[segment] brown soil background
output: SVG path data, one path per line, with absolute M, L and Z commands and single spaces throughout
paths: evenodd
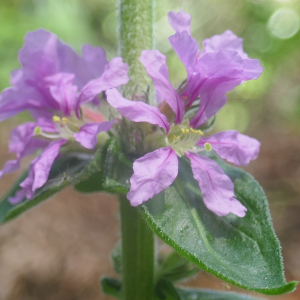
M 111 250 L 118 241 L 119 233 L 118 201 L 112 196 L 103 194 L 81 195 L 68 188 L 59 194 L 40 206 L 32 210 L 15 220 L 0 227 L 0 300 L 75 300 L 83 299 L 87 300 L 112 299 L 103 295 L 99 287 L 99 278 L 103 275 L 116 276 L 111 266 L 108 258 Z M 261 152 L 258 160 L 252 163 L 248 169 L 259 181 L 265 189 L 270 202 L 270 206 L 276 232 L 282 244 L 284 261 L 287 280 L 300 280 L 300 196 L 300 145 L 299 138 L 293 134 L 279 134 L 267 128 L 263 131 L 254 131 L 248 133 L 263 141 Z M 184 285 L 224 290 L 223 281 L 201 271 L 196 277 L 189 280 Z M 12 157 L 7 152 L 7 140 L 12 125 L 8 122 L 3 122 L 0 131 L 0 165 Z M 0 194 L 4 194 L 17 176 L 14 174 L 5 176 L 0 182 Z M 278 299 L 293 300 L 300 299 L 300 289 L 293 293 L 276 297 L 261 296 L 266 299 Z M 241 289 L 231 286 L 231 291 L 246 292 Z

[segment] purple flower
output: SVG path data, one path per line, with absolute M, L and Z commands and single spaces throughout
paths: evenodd
M 159 108 L 137 101 L 130 101 L 122 97 L 116 89 L 110 89 L 106 91 L 108 102 L 126 118 L 134 122 L 148 122 L 161 128 L 155 136 L 157 140 L 157 149 L 136 160 L 133 165 L 134 173 L 131 179 L 131 187 L 127 197 L 133 206 L 137 206 L 151 198 L 172 184 L 178 173 L 178 157 L 185 156 L 190 160 L 192 172 L 200 187 L 206 207 L 219 216 L 223 216 L 232 213 L 240 217 L 244 216 L 247 209 L 235 198 L 233 183 L 217 163 L 200 153 L 213 149 L 221 157 L 237 165 L 246 165 L 252 160 L 257 158 L 260 146 L 259 141 L 234 131 L 221 132 L 207 137 L 202 137 L 203 133 L 197 128 L 216 113 L 226 102 L 225 93 L 244 81 L 258 78 L 262 70 L 258 60 L 250 59 L 242 50 L 242 41 L 229 31 L 219 36 L 215 36 L 203 42 L 204 48 L 201 53 L 196 42 L 190 35 L 190 16 L 181 11 L 179 13 L 169 12 L 170 25 L 178 32 L 170 38 L 171 44 L 186 68 L 188 76 L 186 84 L 178 92 L 173 88 L 168 77 L 168 69 L 166 63 L 166 57 L 156 50 L 147 50 L 142 52 L 141 60 L 153 81 L 155 89 L 161 102 Z M 186 114 L 194 102 L 200 98 L 200 103 L 198 109 L 190 121 Z M 165 109 L 164 102 L 172 109 L 172 116 Z
M 198 127 L 215 114 L 226 102 L 226 98 L 225 93 L 229 91 L 246 80 L 257 79 L 260 75 L 263 69 L 257 59 L 250 59 L 247 54 L 243 51 L 242 39 L 239 38 L 230 31 L 225 31 L 222 35 L 217 35 L 203 41 L 203 50 L 201 51 L 197 43 L 190 34 L 190 16 L 182 11 L 177 13 L 172 11 L 168 15 L 170 24 L 176 32 L 169 40 L 173 48 L 184 65 L 187 72 L 187 83 L 180 89 L 179 94 L 184 101 L 186 109 L 190 107 L 199 96 L 201 98 L 199 109 L 193 118 L 190 123 L 194 127 Z M 144 54 L 145 62 L 147 54 Z
M 59 153 L 60 148 L 68 143 L 76 141 L 84 147 L 92 150 L 97 145 L 97 134 L 110 129 L 114 121 L 106 121 L 102 115 L 88 108 L 85 103 L 92 102 L 97 104 L 97 95 L 106 89 L 119 86 L 128 82 L 127 70 L 128 66 L 122 62 L 122 58 L 115 58 L 108 63 L 105 57 L 105 53 L 102 48 L 85 45 L 82 49 L 82 58 L 78 55 L 68 46 L 59 41 L 54 34 L 40 29 L 34 32 L 28 33 L 25 38 L 25 43 L 19 54 L 19 58 L 22 68 L 13 72 L 11 78 L 12 87 L 4 90 L 0 96 L 0 121 L 11 117 L 27 109 L 34 120 L 19 126 L 11 132 L 9 148 L 10 152 L 16 153 L 16 160 L 8 161 L 0 172 L 0 179 L 4 174 L 16 171 L 19 167 L 22 158 L 40 149 L 44 149 L 41 155 L 31 162 L 28 176 L 20 185 L 23 189 L 10 199 L 10 203 L 17 203 L 25 196 L 30 200 L 35 191 L 46 182 L 52 165 Z
M 163 136 L 164 146 L 136 160 L 133 165 L 134 173 L 131 179 L 131 189 L 127 196 L 133 206 L 137 206 L 151 198 L 172 184 L 178 173 L 178 158 L 184 155 L 189 158 L 191 165 L 194 177 L 198 182 L 203 196 L 203 200 L 208 209 L 221 216 L 232 213 L 240 217 L 245 215 L 246 208 L 238 201 L 234 197 L 234 188 L 232 182 L 215 161 L 197 153 L 208 150 L 212 147 L 221 157 L 238 165 L 245 165 L 251 160 L 256 159 L 259 151 L 260 143 L 256 140 L 241 134 L 235 131 L 221 132 L 209 137 L 202 138 L 202 132 L 189 126 L 187 121 L 170 125 L 165 115 L 160 112 L 158 108 L 149 105 L 142 102 L 132 101 L 123 98 L 116 89 L 111 89 L 106 91 L 108 102 L 122 114 L 126 118 L 134 122 L 147 122 L 161 127 L 164 131 Z

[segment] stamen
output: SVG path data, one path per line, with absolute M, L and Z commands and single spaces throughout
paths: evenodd
M 206 151 L 211 151 L 212 149 L 212 145 L 210 143 L 206 142 L 204 145 Z
M 64 125 L 68 123 L 68 119 L 64 117 L 61 119 L 61 124 Z
M 61 118 L 59 116 L 55 115 L 53 117 L 53 121 L 57 123 L 60 123 L 61 122 Z

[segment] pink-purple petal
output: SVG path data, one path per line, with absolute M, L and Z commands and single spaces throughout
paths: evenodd
M 186 156 L 190 159 L 191 165 L 192 170 L 194 178 L 198 181 L 203 197 L 203 201 L 207 208 L 217 215 L 220 216 L 224 216 L 230 213 L 232 213 L 240 217 L 244 217 L 247 210 L 235 197 L 234 192 L 234 187 L 232 182 L 230 178 L 228 177 L 217 163 L 210 159 L 200 155 L 192 153 L 186 153 Z
M 242 76 L 242 80 L 254 80 L 259 78 L 261 74 L 264 69 L 260 64 L 259 60 L 255 59 L 244 59 L 244 68 Z
M 100 93 L 108 89 L 120 86 L 120 85 L 125 84 L 130 80 L 127 73 L 128 69 L 128 65 L 122 62 L 122 58 L 117 57 L 112 60 L 107 64 L 103 73 L 100 78 L 92 80 L 85 85 L 81 91 L 79 95 L 78 102 L 78 108 L 82 104 L 93 100 L 94 97 Z
M 176 154 L 170 146 L 166 148 L 161 148 L 145 155 L 134 162 L 133 167 L 134 173 L 130 180 L 131 184 L 131 188 L 127 196 L 132 206 L 137 206 L 148 200 L 171 185 L 177 176 L 178 172 L 178 159 Z
M 172 28 L 177 32 L 181 32 L 186 31 L 189 35 L 191 30 L 190 28 L 191 26 L 191 16 L 183 11 L 183 10 L 178 11 L 180 12 L 170 11 L 168 14 L 168 16 L 169 22 Z
M 196 116 L 192 119 L 191 123 L 193 127 L 198 127 L 220 110 L 226 102 L 226 92 L 231 90 L 243 81 L 242 75 L 244 68 L 244 64 L 242 59 L 236 51 L 228 50 L 221 50 L 216 53 L 208 53 L 202 56 L 197 62 L 197 69 L 200 72 L 201 78 L 195 78 L 196 83 L 191 82 L 191 86 L 188 86 L 183 94 L 190 95 L 191 100 L 195 100 L 200 95 L 200 106 Z
M 51 95 L 55 101 L 59 104 L 60 108 L 59 110 L 62 111 L 65 116 L 70 116 L 72 111 L 74 110 L 77 102 L 77 86 L 73 85 L 73 81 L 75 76 L 74 74 L 66 73 L 56 73 L 55 75 L 49 76 L 45 78 L 45 80 L 49 86 L 49 90 Z
M 194 118 L 190 121 L 190 125 L 195 128 L 199 127 L 206 121 L 217 113 L 225 104 L 227 99 L 225 93 L 231 90 L 239 84 L 240 84 L 240 79 L 235 79 L 227 81 L 222 78 L 214 78 L 204 82 L 199 92 L 200 96 L 200 104 L 199 109 L 196 114 Z
M 203 137 L 197 145 L 202 146 L 207 142 L 211 144 L 214 151 L 216 151 L 220 157 L 234 164 L 239 166 L 243 166 L 248 165 L 251 160 L 255 160 L 259 154 L 260 146 L 260 142 L 255 139 L 242 134 L 234 130 L 225 131 L 214 134 L 208 137 Z
M 106 91 L 107 99 L 109 104 L 120 112 L 122 116 L 134 122 L 147 122 L 158 126 L 165 129 L 168 133 L 170 125 L 165 115 L 161 113 L 157 107 L 149 105 L 143 102 L 137 101 L 132 101 L 128 100 L 121 96 L 117 89 L 111 89 Z
M 33 122 L 28 122 L 20 125 L 16 127 L 12 130 L 10 134 L 9 147 L 9 152 L 14 153 L 19 153 L 25 150 L 27 144 L 34 134 L 34 130 L 36 126 L 37 125 Z
M 48 144 L 48 142 L 34 137 L 34 129 L 36 124 L 32 122 L 28 122 L 18 126 L 14 129 L 12 131 L 10 135 L 9 148 L 9 152 L 16 153 L 16 160 L 11 160 L 6 162 L 3 168 L 0 172 L 0 179 L 3 175 L 17 171 L 20 167 L 20 163 L 23 157 L 27 156 L 32 154 L 39 149 L 45 148 Z
M 166 62 L 166 57 L 157 50 L 143 50 L 142 54 L 140 59 L 146 69 L 147 73 L 151 78 L 153 82 L 155 89 L 158 93 L 160 98 L 166 101 L 169 105 L 176 115 L 175 123 L 181 123 L 184 113 L 184 103 L 178 94 L 174 89 L 171 84 L 168 77 L 168 70 Z
M 109 131 L 114 122 L 114 120 L 111 121 L 105 121 L 101 123 L 87 123 L 83 125 L 80 129 L 78 133 L 74 133 L 74 137 L 77 142 L 78 142 L 84 147 L 88 149 L 92 149 L 96 146 L 97 142 L 97 136 L 100 132 Z
M 10 160 L 5 163 L 3 168 L 0 171 L 0 180 L 3 176 L 3 175 L 11 173 L 17 171 L 20 167 L 20 158 L 16 158 L 15 160 Z
M 93 77 L 90 79 L 100 77 L 104 71 L 106 66 L 108 62 L 106 59 L 106 54 L 104 49 L 100 47 L 94 47 L 88 44 L 87 44 L 82 47 L 82 55 L 85 62 L 89 71 Z
M 27 196 L 25 196 L 25 192 L 22 188 L 21 190 L 18 190 L 15 195 L 8 198 L 8 202 L 12 204 L 13 205 L 15 205 L 19 203 Z
M 197 59 L 199 55 L 200 51 L 199 47 L 196 41 L 186 32 L 177 32 L 177 33 L 170 37 L 169 36 L 169 40 L 174 50 L 185 67 L 187 72 L 188 81 L 189 81 L 193 74 Z
M 60 148 L 63 145 L 68 141 L 66 140 L 57 140 L 50 143 L 45 149 L 42 154 L 38 157 L 31 163 L 28 176 L 20 185 L 23 189 L 25 193 L 26 199 L 31 199 L 35 191 L 46 183 L 53 163 L 56 157 L 58 156 Z
M 58 72 L 72 73 L 75 74 L 74 84 L 80 88 L 81 88 L 90 80 L 95 77 L 89 72 L 88 63 L 85 59 L 80 57 L 73 49 L 59 40 L 55 34 L 39 28 L 38 30 L 30 32 L 26 34 L 23 48 L 19 52 L 19 60 L 22 65 L 24 79 L 29 80 L 37 84 L 41 85 L 43 78 L 54 74 Z
M 202 56 L 206 53 L 215 52 L 217 52 L 222 49 L 231 50 L 237 51 L 240 57 L 244 59 L 248 59 L 248 55 L 244 52 L 243 47 L 243 39 L 238 37 L 233 33 L 229 30 L 228 30 L 223 33 L 224 34 L 212 36 L 211 38 L 207 39 L 204 40 L 202 44 L 203 44 L 204 48 L 202 52 Z

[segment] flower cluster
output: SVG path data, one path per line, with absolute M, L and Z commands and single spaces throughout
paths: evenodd
M 9 147 L 10 152 L 16 153 L 16 160 L 8 161 L 0 172 L 0 178 L 5 174 L 13 172 L 19 169 L 21 159 L 40 149 L 44 149 L 42 153 L 31 163 L 28 177 L 19 185 L 23 188 L 14 196 L 9 199 L 11 203 L 17 203 L 25 196 L 30 200 L 35 191 L 47 181 L 52 164 L 59 154 L 60 148 L 73 142 L 77 142 L 86 148 L 91 149 L 95 147 L 97 142 L 97 134 L 103 131 L 107 131 L 113 125 L 113 121 L 105 121 L 102 115 L 90 109 L 86 103 L 93 102 L 97 104 L 97 95 L 103 91 L 127 83 L 129 79 L 127 73 L 128 66 L 122 62 L 122 58 L 116 58 L 108 62 L 103 49 L 89 45 L 84 45 L 82 49 L 82 57 L 78 56 L 70 47 L 59 41 L 55 35 L 41 29 L 26 35 L 24 46 L 19 52 L 19 58 L 22 68 L 13 72 L 11 78 L 12 87 L 3 91 L 0 98 L 0 121 L 5 120 L 27 109 L 34 121 L 23 124 L 17 127 L 11 132 Z
M 176 33 L 168 39 L 173 48 L 186 68 L 187 76 L 186 82 L 177 89 L 173 88 L 168 78 L 168 70 L 165 56 L 156 50 L 144 50 L 140 59 L 152 81 L 157 94 L 158 106 L 153 106 L 141 101 L 133 101 L 125 99 L 116 88 L 128 82 L 127 67 L 119 57 L 107 62 L 102 48 L 94 48 L 88 45 L 84 46 L 80 57 L 70 48 L 59 41 L 55 35 L 42 30 L 30 33 L 26 37 L 25 44 L 18 55 L 23 68 L 12 73 L 12 87 L 4 91 L 0 98 L 0 121 L 28 109 L 34 121 L 19 126 L 11 132 L 9 151 L 16 153 L 17 158 L 6 163 L 0 175 L 18 170 L 21 159 L 39 149 L 45 149 L 31 164 L 28 178 L 20 184 L 22 188 L 10 201 L 15 204 L 25 195 L 28 199 L 32 198 L 34 192 L 46 182 L 52 165 L 62 146 L 67 147 L 70 142 L 76 142 L 85 148 L 92 149 L 97 145 L 97 133 L 110 130 L 112 126 L 122 126 L 122 116 L 135 124 L 144 132 L 144 142 L 151 141 L 151 149 L 135 160 L 133 166 L 134 173 L 130 180 L 131 187 L 127 197 L 133 206 L 140 205 L 172 184 L 178 173 L 178 157 L 186 156 L 190 161 L 192 172 L 202 192 L 204 204 L 214 213 L 221 216 L 232 213 L 240 217 L 245 215 L 246 208 L 235 198 L 233 184 L 217 163 L 202 154 L 213 149 L 220 157 L 236 165 L 246 165 L 258 155 L 260 143 L 256 140 L 232 130 L 205 136 L 201 129 L 226 103 L 226 93 L 246 80 L 257 79 L 263 70 L 258 60 L 249 58 L 243 50 L 242 40 L 229 31 L 203 41 L 202 51 L 190 33 L 191 16 L 182 12 L 169 12 L 169 22 Z M 107 102 L 121 114 L 115 120 L 107 121 L 102 115 L 90 109 L 87 103 L 97 103 L 97 95 L 106 90 Z M 152 124 L 151 130 L 145 131 L 145 124 Z
M 194 177 L 198 182 L 203 196 L 203 200 L 208 209 L 221 216 L 231 213 L 241 217 L 245 215 L 246 208 L 239 201 L 235 199 L 233 183 L 217 163 L 199 153 L 212 149 L 217 152 L 219 156 L 236 165 L 246 165 L 258 155 L 260 143 L 256 140 L 234 131 L 221 132 L 207 137 L 202 137 L 202 132 L 197 129 L 218 111 L 226 102 L 226 93 L 244 81 L 258 78 L 263 70 L 258 60 L 248 58 L 247 54 L 243 52 L 242 39 L 236 37 L 232 32 L 228 31 L 203 42 L 204 49 L 200 51 L 199 46 L 190 34 L 190 16 L 182 11 L 169 13 L 169 21 L 176 33 L 168 39 L 187 70 L 187 81 L 178 91 L 173 88 L 168 78 L 168 69 L 166 63 L 166 57 L 156 50 L 144 50 L 140 59 L 152 79 L 160 101 L 160 109 L 142 102 L 130 101 L 122 97 L 116 89 L 111 89 L 106 92 L 109 104 L 115 108 L 126 118 L 134 122 L 146 122 L 159 126 L 162 130 L 164 141 L 163 145 L 156 150 L 136 160 L 133 165 L 134 173 L 131 179 L 131 189 L 127 196 L 132 205 L 136 206 L 148 200 L 172 184 L 178 173 L 178 156 L 185 155 L 190 161 Z M 173 115 L 163 113 L 166 104 L 172 109 Z

